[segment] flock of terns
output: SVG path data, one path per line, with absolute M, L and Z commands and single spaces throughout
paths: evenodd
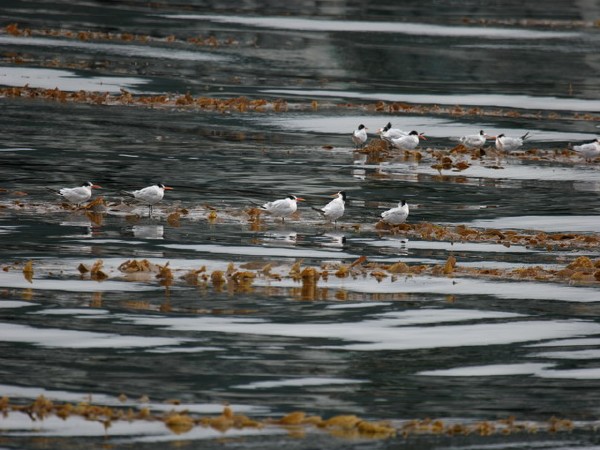
M 489 136 L 482 130 L 477 134 L 464 136 L 459 139 L 459 143 L 470 149 L 477 149 L 483 147 L 488 139 L 495 139 L 495 145 L 498 150 L 506 153 L 517 150 L 521 147 L 529 135 L 529 132 L 520 137 L 509 137 L 502 134 L 495 136 Z M 378 129 L 377 134 L 385 141 L 399 149 L 411 150 L 417 147 L 421 139 L 426 140 L 424 135 L 415 131 L 407 132 L 394 128 L 388 123 L 385 127 Z M 275 218 L 281 218 L 282 222 L 297 211 L 298 203 L 305 200 L 292 194 L 285 198 L 258 205 L 261 210 L 265 211 Z M 174 189 L 161 183 L 137 190 L 120 192 L 125 195 L 130 196 L 149 207 L 149 216 L 152 217 L 152 207 L 163 199 L 166 190 Z M 333 195 L 334 199 L 321 208 L 311 207 L 321 214 L 327 220 L 337 225 L 337 220 L 342 217 L 345 211 L 347 196 L 343 190 Z M 89 200 L 92 194 L 92 189 L 102 187 L 91 182 L 87 181 L 80 186 L 53 191 L 69 202 L 78 205 Z M 407 220 L 409 213 L 409 207 L 405 200 L 401 200 L 397 207 L 384 211 L 381 215 L 382 221 L 389 224 L 396 225 L 403 223 Z M 583 156 L 587 161 L 600 156 L 600 138 L 592 142 L 571 148 Z M 363 147 L 367 140 L 367 128 L 361 123 L 351 136 L 354 143 L 357 147 Z
M 285 198 L 262 204 L 258 207 L 276 218 L 281 218 L 282 222 L 297 211 L 297 203 L 305 200 L 292 194 Z M 121 193 L 132 197 L 149 207 L 149 216 L 152 217 L 152 207 L 163 199 L 165 190 L 172 190 L 173 188 L 160 183 L 139 190 L 129 191 L 121 191 Z M 59 195 L 67 201 L 73 204 L 80 205 L 90 199 L 92 195 L 92 189 L 102 187 L 87 180 L 81 186 L 51 191 Z M 343 190 L 333 195 L 334 199 L 321 208 L 311 207 L 325 218 L 337 225 L 337 220 L 342 217 L 345 211 L 347 196 Z M 386 211 L 381 214 L 382 220 L 390 224 L 400 224 L 406 221 L 409 213 L 409 206 L 403 199 L 397 207 Z
M 529 136 L 528 132 L 520 137 L 509 137 L 503 134 L 493 136 L 487 135 L 482 129 L 478 134 L 462 136 L 457 141 L 470 150 L 482 148 L 486 144 L 487 140 L 495 140 L 495 145 L 496 149 L 504 153 L 509 153 L 518 150 L 522 147 L 524 142 Z M 425 134 L 414 131 L 408 132 L 395 128 L 389 122 L 386 126 L 377 130 L 377 132 L 381 139 L 387 142 L 398 149 L 409 150 L 415 149 L 421 140 L 426 140 Z M 572 146 L 572 150 L 578 153 L 588 161 L 600 156 L 600 139 L 597 139 L 592 142 L 581 145 Z M 367 128 L 361 123 L 352 135 L 352 140 L 356 147 L 363 147 L 368 139 Z

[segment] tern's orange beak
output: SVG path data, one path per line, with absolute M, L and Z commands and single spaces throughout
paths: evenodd
M 164 190 L 173 190 L 173 188 L 171 187 L 166 186 L 165 185 Z
M 90 187 L 98 189 L 99 188 L 103 188 L 99 185 L 94 184 Z
M 305 201 L 305 199 L 297 197 L 296 196 L 296 201 Z
M 419 137 L 420 139 L 427 140 L 427 138 L 422 134 L 420 134 Z

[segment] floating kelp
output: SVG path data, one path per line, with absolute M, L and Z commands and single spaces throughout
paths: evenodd
M 195 97 L 189 94 L 169 94 L 149 96 L 145 95 L 135 95 L 122 88 L 119 95 L 113 95 L 106 92 L 101 93 L 81 90 L 76 92 L 65 91 L 58 89 L 33 88 L 26 85 L 22 87 L 8 87 L 0 88 L 0 97 L 24 98 L 57 101 L 63 103 L 82 103 L 94 105 L 120 105 L 171 108 L 188 108 L 221 112 L 245 112 L 249 111 L 260 112 L 274 111 L 279 112 L 288 110 L 287 102 L 283 100 L 250 99 L 246 97 L 239 97 L 222 99 L 206 97 Z
M 339 230 L 347 230 L 357 233 L 374 230 L 381 234 L 403 235 L 407 238 L 420 239 L 429 241 L 489 243 L 502 245 L 508 248 L 514 245 L 519 245 L 528 248 L 549 251 L 587 250 L 600 248 L 600 233 L 556 232 L 548 232 L 536 230 L 503 229 L 472 227 L 462 224 L 437 224 L 429 222 L 405 223 L 397 225 L 374 221 L 373 223 L 339 225 Z M 258 207 L 244 210 L 222 211 L 222 217 L 226 217 L 229 222 L 239 221 L 249 224 L 253 231 L 263 230 L 263 225 Z M 166 214 L 166 222 L 169 226 L 179 227 L 182 220 L 210 220 L 201 208 L 193 207 L 191 208 L 178 208 Z M 89 220 L 95 224 L 101 224 L 105 214 L 112 214 L 113 205 L 108 203 L 100 197 L 81 209 Z M 51 205 L 17 201 L 0 202 L 0 206 L 20 213 L 42 211 L 47 212 L 61 209 Z M 136 223 L 139 218 L 129 215 L 126 220 Z M 100 206 L 102 212 L 90 212 Z
M 409 238 L 428 240 L 455 242 L 472 242 L 501 244 L 507 247 L 514 245 L 519 245 L 529 248 L 538 248 L 550 251 L 557 249 L 563 250 L 574 249 L 590 249 L 600 247 L 600 235 L 593 233 L 588 234 L 533 231 L 500 230 L 494 229 L 471 228 L 464 225 L 444 225 L 422 222 L 414 224 L 406 223 L 395 225 L 391 225 L 384 222 L 379 222 L 374 226 L 378 231 L 394 234 L 401 234 Z
M 513 417 L 505 419 L 461 422 L 437 419 L 426 419 L 375 421 L 366 420 L 355 415 L 338 415 L 326 419 L 303 411 L 294 411 L 279 418 L 252 418 L 242 414 L 236 414 L 231 407 L 225 405 L 221 414 L 214 416 L 198 416 L 177 408 L 178 401 L 171 401 L 173 409 L 164 413 L 155 413 L 142 403 L 137 407 L 96 405 L 89 402 L 82 402 L 78 404 L 55 402 L 41 395 L 32 402 L 27 404 L 14 403 L 7 397 L 0 398 L 0 412 L 5 418 L 18 413 L 25 414 L 33 422 L 43 421 L 53 416 L 59 417 L 65 421 L 77 417 L 93 422 L 98 422 L 104 427 L 107 439 L 110 435 L 111 423 L 122 421 L 135 422 L 139 421 L 162 423 L 174 434 L 184 434 L 196 427 L 210 428 L 224 434 L 233 429 L 240 429 L 274 427 L 286 429 L 292 436 L 303 437 L 309 430 L 324 431 L 333 436 L 345 439 L 390 439 L 400 435 L 406 438 L 415 435 L 440 435 L 453 436 L 478 435 L 484 437 L 524 433 L 553 433 L 568 432 L 579 429 L 595 430 L 594 422 L 577 422 L 564 418 L 551 417 L 546 421 L 520 421 Z M 127 397 L 122 394 L 119 399 L 122 403 L 127 401 Z
M 89 271 L 91 279 L 97 281 L 102 281 L 108 278 L 108 276 L 105 271 L 102 270 L 104 264 L 102 260 L 97 260 L 93 265 Z
M 509 109 L 496 109 L 485 107 L 476 107 L 456 105 L 418 104 L 414 103 L 390 102 L 378 101 L 374 103 L 358 104 L 337 104 L 347 108 L 360 108 L 380 113 L 401 114 L 399 113 L 412 114 L 441 115 L 459 117 L 479 116 L 488 117 L 516 118 L 533 119 L 541 120 L 545 119 L 560 120 L 575 120 L 600 121 L 600 115 L 591 113 L 544 111 L 536 111 Z
M 292 104 L 282 99 L 249 98 L 245 97 L 222 98 L 198 96 L 194 96 L 189 93 L 168 93 L 157 95 L 134 94 L 122 88 L 119 94 L 81 90 L 74 92 L 57 89 L 37 88 L 26 86 L 0 88 L 0 97 L 34 99 L 67 103 L 82 103 L 92 105 L 146 107 L 158 109 L 176 109 L 197 111 L 226 112 L 275 112 L 284 113 L 288 111 L 308 111 L 313 109 L 312 102 L 296 102 Z M 393 103 L 388 105 L 383 102 L 372 104 L 343 105 L 332 103 L 321 103 L 322 110 L 352 109 L 364 112 L 381 112 L 415 114 L 438 116 L 455 116 L 510 117 L 518 116 L 522 118 L 541 120 L 547 119 L 571 121 L 600 121 L 600 115 L 588 113 L 522 112 L 479 108 L 464 109 L 459 106 L 451 107 L 441 107 L 437 105 L 414 104 L 398 110 Z
M 464 17 L 460 19 L 461 23 L 470 25 L 501 26 L 532 28 L 570 29 L 589 28 L 596 28 L 600 27 L 600 20 L 591 21 L 581 20 L 550 19 L 528 18 L 518 19 L 514 18 L 495 18 L 473 17 Z
M 33 279 L 34 272 L 33 269 L 33 261 L 30 260 L 24 265 L 23 270 L 23 274 L 26 280 L 30 283 L 32 283 Z
M 261 287 L 267 282 L 277 283 L 286 280 L 291 280 L 300 285 L 299 297 L 306 300 L 327 299 L 326 290 L 331 277 L 342 279 L 374 278 L 378 283 L 389 278 L 392 283 L 397 281 L 401 277 L 426 276 L 441 277 L 465 277 L 504 280 L 549 282 L 585 285 L 600 285 L 600 258 L 594 260 L 582 255 L 564 266 L 552 267 L 532 266 L 512 268 L 496 268 L 461 266 L 455 255 L 450 255 L 443 264 L 409 264 L 401 261 L 390 264 L 370 261 L 364 256 L 349 264 L 338 262 L 324 262 L 318 267 L 307 265 L 303 267 L 301 259 L 287 269 L 281 264 L 279 273 L 269 264 L 241 264 L 247 267 L 257 267 L 253 270 L 238 270 L 231 264 L 229 270 L 214 270 L 209 273 L 205 266 L 195 270 L 172 268 L 169 263 L 162 265 L 153 264 L 146 260 L 128 260 L 119 265 L 118 269 L 127 281 L 155 283 L 157 279 L 161 286 L 170 286 L 178 282 L 205 288 L 211 285 L 218 292 L 225 290 L 232 294 L 246 293 L 251 291 L 257 280 L 262 280 Z M 81 263 L 77 268 L 82 277 L 89 272 L 92 280 L 101 281 L 109 277 L 110 272 L 103 270 L 103 260 L 99 260 L 90 268 Z M 132 276 L 137 273 L 148 273 L 154 276 Z
M 62 29 L 41 29 L 21 28 L 18 23 L 11 23 L 4 28 L 4 32 L 13 36 L 20 36 L 24 37 L 35 36 L 55 37 L 85 41 L 118 41 L 126 43 L 134 42 L 139 44 L 164 43 L 192 44 L 196 46 L 213 47 L 234 46 L 239 45 L 238 41 L 232 37 L 228 37 L 224 39 L 219 39 L 213 35 L 207 36 L 195 36 L 185 39 L 172 35 L 161 37 L 141 34 L 123 33 L 116 33 L 100 31 L 95 31 L 83 30 L 77 31 Z

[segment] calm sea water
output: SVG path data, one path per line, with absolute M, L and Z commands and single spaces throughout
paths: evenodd
M 323 106 L 280 112 L 219 113 L 179 108 L 89 105 L 24 98 L 1 98 L 0 189 L 0 305 L 0 394 L 19 404 L 43 395 L 61 401 L 122 405 L 117 396 L 125 393 L 128 405 L 168 412 L 173 398 L 194 414 L 219 414 L 225 404 L 254 418 L 278 417 L 297 410 L 326 417 L 344 413 L 395 423 L 410 419 L 495 420 L 511 416 L 534 422 L 560 416 L 586 424 L 572 433 L 477 437 L 432 437 L 346 440 L 313 430 L 303 440 L 288 436 L 283 430 L 220 432 L 197 429 L 179 436 L 157 423 L 114 423 L 108 432 L 98 423 L 75 419 L 34 422 L 14 414 L 0 419 L 3 448 L 162 448 L 166 445 L 230 448 L 473 448 L 597 448 L 599 437 L 588 429 L 600 416 L 600 289 L 596 286 L 446 277 L 330 278 L 309 289 L 291 280 L 257 279 L 250 288 L 189 284 L 178 277 L 205 266 L 207 272 L 272 264 L 273 272 L 287 274 L 294 263 L 317 267 L 351 262 L 362 256 L 378 263 L 443 264 L 451 253 L 461 264 L 476 267 L 562 266 L 579 256 L 600 257 L 600 249 L 572 252 L 483 243 L 451 243 L 410 239 L 378 232 L 374 226 L 381 212 L 406 198 L 412 208 L 408 221 L 555 232 L 600 233 L 600 173 L 597 165 L 578 160 L 506 158 L 499 170 L 477 161 L 469 170 L 440 177 L 429 154 L 421 163 L 399 157 L 376 163 L 353 151 L 350 133 L 362 122 L 372 134 L 390 120 L 396 128 L 421 130 L 430 138 L 421 149 L 450 149 L 458 136 L 484 131 L 517 136 L 531 132 L 529 147 L 551 154 L 596 138 L 600 121 L 571 119 L 574 112 L 596 117 L 600 109 L 598 5 L 592 2 L 356 2 L 237 3 L 57 2 L 10 0 L 0 6 L 3 27 L 13 22 L 35 31 L 30 37 L 0 33 L 0 85 L 119 93 L 121 88 L 133 93 L 276 99 Z M 150 219 L 143 204 L 95 215 L 64 209 L 48 188 L 75 186 L 88 179 L 104 187 L 94 192 L 117 206 L 122 191 L 161 182 L 173 187 Z M 336 106 L 380 101 L 521 111 L 521 116 L 388 113 Z M 260 227 L 251 226 L 246 209 L 290 194 L 305 197 L 298 216 L 282 224 L 266 217 Z M 167 288 L 152 275 L 131 280 L 117 268 L 131 258 L 170 265 L 177 279 Z M 323 206 L 337 191 L 346 190 L 351 203 L 336 229 L 308 206 Z M 128 33 L 156 37 L 148 42 L 72 39 L 65 31 Z M 109 278 L 100 282 L 79 273 L 79 264 L 92 265 L 101 258 Z M 215 36 L 220 46 L 196 46 L 186 39 Z M 22 263 L 34 261 L 32 283 L 23 278 Z M 182 207 L 190 213 L 175 221 L 167 216 Z M 62 30 L 63 37 L 44 34 L 43 30 Z

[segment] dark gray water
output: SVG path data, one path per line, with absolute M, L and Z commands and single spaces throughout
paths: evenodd
M 55 401 L 79 402 L 90 398 L 98 404 L 170 411 L 172 398 L 195 415 L 219 414 L 225 404 L 254 418 L 280 417 L 297 409 L 312 415 L 354 414 L 368 420 L 386 420 L 398 427 L 406 420 L 432 418 L 469 422 L 514 417 L 537 424 L 556 416 L 576 421 L 574 432 L 450 437 L 340 438 L 309 426 L 301 440 L 278 428 L 219 431 L 197 427 L 185 434 L 172 434 L 162 423 L 114 422 L 110 428 L 79 418 L 32 421 L 22 413 L 0 418 L 3 448 L 164 448 L 165 444 L 245 448 L 472 448 L 597 448 L 598 436 L 590 430 L 599 418 L 600 334 L 598 283 L 423 275 L 376 278 L 368 273 L 341 279 L 331 274 L 365 255 L 371 263 L 444 264 L 452 254 L 463 267 L 512 269 L 535 266 L 560 269 L 582 255 L 598 262 L 599 248 L 530 247 L 489 242 L 450 242 L 383 232 L 375 227 L 380 214 L 404 197 L 412 207 L 408 223 L 463 224 L 472 227 L 586 234 L 596 239 L 600 231 L 600 173 L 597 165 L 565 151 L 569 143 L 591 142 L 598 134 L 600 105 L 599 6 L 594 2 L 348 2 L 241 3 L 3 1 L 0 27 L 15 23 L 32 33 L 0 32 L 0 86 L 22 87 L 157 95 L 286 100 L 288 111 L 215 112 L 189 107 L 87 104 L 23 97 L 0 97 L 3 130 L 0 148 L 0 280 L 0 395 L 23 404 L 42 394 Z M 532 135 L 524 150 L 536 149 L 542 157 L 487 156 L 462 172 L 437 172 L 433 153 L 452 149 L 458 137 L 482 129 L 491 134 Z M 421 143 L 422 161 L 398 155 L 378 160 L 353 151 L 350 135 L 360 122 L 369 127 L 370 139 L 390 120 L 396 128 L 424 131 L 429 140 Z M 98 214 L 66 208 L 47 188 L 74 186 L 88 179 L 99 185 L 109 208 Z M 257 271 L 269 263 L 278 279 L 258 275 L 251 285 L 192 283 L 180 278 L 191 270 L 226 271 L 231 262 L 238 271 Z M 283 224 L 263 215 L 260 225 L 249 223 L 248 208 L 292 193 L 305 198 L 298 215 Z M 172 187 L 149 219 L 144 205 L 122 205 L 122 190 L 139 188 L 160 181 Z M 337 191 L 346 190 L 351 203 L 336 229 L 308 206 L 323 206 Z M 175 280 L 167 287 L 152 273 L 126 275 L 118 267 L 132 258 L 171 267 Z M 329 268 L 330 276 L 313 286 L 287 277 L 293 264 L 302 259 L 301 267 Z M 145 36 L 149 39 L 77 39 L 69 34 L 84 31 Z M 97 282 L 77 269 L 101 259 L 108 278 Z M 377 100 L 419 106 L 408 112 L 376 111 Z M 482 114 L 452 114 L 453 106 L 482 109 Z M 34 279 L 27 281 L 21 268 L 32 259 Z M 211 37 L 220 45 L 196 45 L 188 40 Z

